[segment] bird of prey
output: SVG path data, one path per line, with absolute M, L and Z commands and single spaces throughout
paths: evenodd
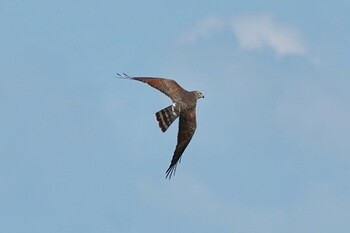
M 159 124 L 161 131 L 165 132 L 174 121 L 179 117 L 179 126 L 177 140 L 177 144 L 169 167 L 166 172 L 166 178 L 171 178 L 171 176 L 175 174 L 177 164 L 181 159 L 183 153 L 190 142 L 196 130 L 196 106 L 197 100 L 205 97 L 200 91 L 188 91 L 183 88 L 174 80 L 164 78 L 148 77 L 131 77 L 124 73 L 123 75 L 117 74 L 122 78 L 140 81 L 145 83 L 160 91 L 166 95 L 172 100 L 173 104 L 155 113 L 156 118 Z

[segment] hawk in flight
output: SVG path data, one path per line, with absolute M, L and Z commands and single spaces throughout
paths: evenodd
M 173 174 L 175 174 L 177 164 L 181 159 L 183 153 L 190 142 L 196 130 L 196 106 L 197 100 L 205 97 L 200 91 L 188 91 L 184 89 L 174 80 L 164 78 L 146 77 L 131 77 L 123 73 L 123 75 L 117 74 L 122 78 L 140 81 L 146 83 L 156 89 L 157 89 L 166 95 L 172 100 L 173 104 L 159 111 L 155 115 L 162 132 L 165 132 L 174 121 L 179 117 L 179 126 L 177 140 L 177 144 L 169 167 L 166 172 L 166 178 L 170 179 Z

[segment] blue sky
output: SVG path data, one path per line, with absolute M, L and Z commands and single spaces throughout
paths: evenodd
M 12 233 L 27 232 L 85 232 L 171 232 L 310 233 L 347 233 L 350 228 L 350 109 L 348 49 L 350 45 L 349 15 L 350 1 L 172 1 L 28 1 L 2 0 L 0 7 L 0 232 Z M 160 132 L 153 114 L 170 104 L 170 100 L 161 93 L 141 83 L 116 78 L 116 72 L 124 72 L 136 76 L 158 76 L 176 79 L 185 89 L 202 91 L 206 97 L 198 102 L 197 111 L 198 128 L 177 169 L 176 176 L 170 181 L 164 178 L 176 143 L 177 121 L 164 135 Z

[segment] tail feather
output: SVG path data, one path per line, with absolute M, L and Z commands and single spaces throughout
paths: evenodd
M 156 116 L 157 121 L 159 122 L 159 126 L 162 132 L 165 132 L 169 127 L 175 120 L 178 116 L 178 114 L 176 113 L 174 108 L 173 105 L 171 105 L 159 111 L 155 114 Z

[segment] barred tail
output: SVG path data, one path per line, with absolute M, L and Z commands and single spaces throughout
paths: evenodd
M 157 121 L 159 122 L 159 126 L 162 132 L 165 132 L 169 127 L 175 120 L 178 116 L 178 114 L 176 113 L 174 108 L 173 105 L 170 105 L 170 106 L 163 109 L 159 111 L 155 114 L 156 116 Z

